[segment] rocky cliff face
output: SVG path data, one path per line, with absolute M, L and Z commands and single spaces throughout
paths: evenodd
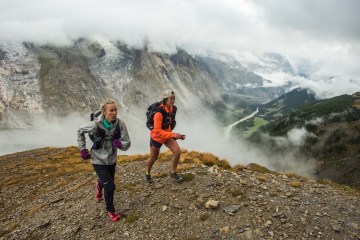
M 235 61 L 222 61 L 217 59 L 191 56 L 185 51 L 180 49 L 174 54 L 168 54 L 151 52 L 146 49 L 131 49 L 120 42 L 94 42 L 84 39 L 79 39 L 69 46 L 37 46 L 30 44 L 0 44 L 0 124 L 1 128 L 23 127 L 31 123 L 30 117 L 36 114 L 41 115 L 64 116 L 74 111 L 87 112 L 97 109 L 101 101 L 109 97 L 117 100 L 123 109 L 129 109 L 139 107 L 143 108 L 160 98 L 163 90 L 169 88 L 174 89 L 177 95 L 177 104 L 184 107 L 203 106 L 223 106 L 228 107 L 237 103 L 224 102 L 223 93 L 239 94 L 235 91 L 251 86 L 252 91 L 255 87 L 261 87 L 266 80 L 247 70 Z M 271 92 L 266 96 L 259 96 L 259 102 L 274 96 Z
M 5 127 L 24 127 L 28 119 L 28 115 L 36 113 L 41 115 L 44 111 L 43 106 L 42 96 L 40 92 L 40 77 L 39 79 L 40 64 L 37 53 L 34 50 L 33 46 L 24 44 L 0 44 L 0 120 Z

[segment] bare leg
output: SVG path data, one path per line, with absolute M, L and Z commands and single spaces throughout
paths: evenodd
M 171 151 L 173 155 L 172 162 L 172 166 L 171 170 L 172 172 L 176 172 L 177 167 L 179 162 L 181 151 L 179 146 L 176 140 L 172 139 L 169 139 L 165 144 Z
M 147 161 L 147 173 L 150 173 L 152 167 L 154 163 L 157 159 L 160 151 L 160 148 L 157 148 L 151 145 L 150 148 L 150 156 L 148 160 Z

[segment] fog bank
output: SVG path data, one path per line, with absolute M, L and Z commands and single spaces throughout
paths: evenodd
M 296 156 L 297 154 L 293 146 L 300 146 L 303 140 L 308 135 L 302 130 L 292 130 L 287 137 L 276 139 L 277 143 L 281 145 L 287 146 L 291 144 L 294 150 L 282 155 L 278 154 L 267 155 L 263 152 L 234 136 L 225 137 L 225 128 L 219 124 L 211 114 L 202 112 L 186 113 L 180 109 L 177 114 L 177 125 L 174 131 L 186 135 L 185 141 L 178 140 L 180 147 L 184 149 L 211 153 L 221 158 L 229 161 L 231 165 L 242 164 L 256 163 L 274 170 L 290 171 L 305 175 L 311 175 L 312 171 L 312 165 Z M 0 155 L 43 147 L 56 147 L 77 146 L 77 129 L 89 120 L 89 115 L 73 114 L 67 117 L 49 120 L 39 119 L 34 120 L 34 125 L 31 129 L 17 130 L 2 130 L 0 141 L 1 148 Z M 126 123 L 132 144 L 129 150 L 125 152 L 119 151 L 120 155 L 142 154 L 149 152 L 149 131 L 145 125 L 145 110 L 139 109 L 130 112 L 132 113 L 119 111 L 118 117 Z M 91 148 L 91 141 L 87 138 L 87 149 Z M 164 146 L 162 146 L 162 152 L 168 149 Z

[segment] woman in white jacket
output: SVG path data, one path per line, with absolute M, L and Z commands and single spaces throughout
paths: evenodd
M 106 100 L 101 106 L 101 116 L 93 121 L 83 126 L 78 129 L 78 145 L 80 149 L 80 155 L 85 160 L 90 159 L 91 162 L 98 176 L 98 180 L 95 184 L 96 190 L 96 201 L 102 201 L 102 191 L 104 188 L 104 196 L 108 215 L 113 222 L 117 221 L 120 217 L 116 211 L 113 202 L 115 186 L 114 179 L 117 155 L 117 149 L 125 151 L 130 147 L 131 143 L 125 123 L 117 117 L 117 106 L 115 101 L 111 100 Z M 85 133 L 89 133 L 94 144 L 89 152 L 86 148 Z

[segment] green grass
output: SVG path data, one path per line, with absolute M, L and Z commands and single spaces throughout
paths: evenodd
M 270 133 L 270 135 L 275 136 L 280 136 L 284 135 L 291 129 L 295 127 L 302 127 L 306 121 L 314 119 L 318 117 L 323 118 L 326 123 L 342 122 L 346 122 L 353 121 L 360 119 L 360 111 L 351 111 L 354 100 L 352 96 L 346 95 L 341 95 L 333 98 L 321 100 L 303 105 L 293 112 L 276 120 L 271 122 L 260 128 L 261 131 Z
M 260 127 L 265 125 L 269 122 L 261 118 L 257 117 L 255 117 L 254 122 L 254 126 L 249 129 L 249 130 L 244 133 L 244 137 L 247 138 L 249 137 L 260 128 Z
M 344 184 L 339 184 L 334 182 L 329 179 L 321 179 L 317 180 L 318 183 L 326 185 L 329 185 L 343 192 L 360 196 L 360 191 L 357 189 L 356 189 Z
M 131 215 L 127 217 L 125 221 L 125 223 L 131 224 L 136 222 L 139 218 L 140 217 L 133 215 Z
M 258 172 L 263 174 L 267 173 L 272 174 L 279 175 L 279 173 L 272 171 L 263 166 L 259 165 L 255 163 L 251 163 L 247 165 L 247 168 L 253 171 Z
M 351 108 L 352 105 L 354 100 L 351 95 L 343 95 L 332 98 L 321 100 L 309 104 L 305 104 L 303 107 L 299 108 L 298 113 L 299 113 L 301 117 L 308 119 L 310 116 L 310 118 L 315 117 L 319 117 L 330 114 L 338 112 L 342 112 L 346 109 Z
M 184 182 L 190 181 L 194 179 L 195 175 L 191 173 L 188 173 L 180 175 L 182 176 Z

